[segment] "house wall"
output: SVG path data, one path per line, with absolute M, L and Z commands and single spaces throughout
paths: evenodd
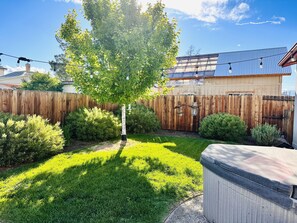
M 206 78 L 203 85 L 199 86 L 195 85 L 187 86 L 188 85 L 181 86 L 177 86 L 169 93 L 175 95 L 184 94 L 207 95 L 221 95 L 241 93 L 250 93 L 254 95 L 268 95 L 281 96 L 282 88 L 282 76 L 278 75 L 273 76 L 259 76 L 237 77 L 226 77 Z
M 63 85 L 63 92 L 66 93 L 77 93 L 77 92 L 74 86 L 72 85 Z
M 0 84 L 0 89 L 12 89 L 12 87 L 6 85 Z
M 21 76 L 9 78 L 0 78 L 0 84 L 4 84 L 17 85 L 21 85 L 22 81 L 23 80 L 24 80 L 28 81 L 29 79 L 29 75 L 25 75 L 27 76 Z

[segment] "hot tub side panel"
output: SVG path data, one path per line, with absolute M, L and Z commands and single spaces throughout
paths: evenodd
M 204 175 L 204 194 L 203 198 L 204 214 L 210 223 L 297 223 L 297 214 L 292 210 L 287 210 L 233 183 L 215 174 L 205 167 L 203 167 Z

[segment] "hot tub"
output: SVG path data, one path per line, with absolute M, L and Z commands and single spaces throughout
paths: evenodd
M 210 223 L 297 223 L 297 151 L 272 147 L 245 146 L 239 145 L 214 144 L 207 147 L 201 156 L 201 162 L 203 166 L 204 176 L 204 195 L 203 200 L 204 214 Z

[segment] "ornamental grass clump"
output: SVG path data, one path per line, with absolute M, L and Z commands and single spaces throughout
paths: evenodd
M 70 113 L 66 118 L 66 129 L 67 127 L 71 138 L 78 139 L 84 141 L 104 141 L 116 138 L 116 137 L 120 136 L 121 125 L 119 119 L 110 112 L 104 111 L 99 108 L 95 107 L 96 108 L 89 109 L 85 108 L 81 108 L 76 111 Z
M 265 125 L 259 125 L 252 129 L 251 131 L 252 137 L 258 145 L 267 146 L 274 146 L 277 141 L 277 140 L 280 136 L 280 132 L 275 125 L 270 125 L 267 123 L 263 124 Z
M 213 114 L 206 117 L 202 120 L 199 130 L 200 135 L 206 138 L 216 139 L 220 140 L 229 141 L 240 141 L 246 135 L 246 131 L 247 127 L 244 121 L 240 119 L 240 117 L 226 113 L 220 113 L 216 114 Z

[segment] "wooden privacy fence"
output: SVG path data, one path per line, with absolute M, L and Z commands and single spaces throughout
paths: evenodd
M 248 131 L 259 124 L 266 123 L 277 125 L 286 138 L 291 144 L 292 140 L 293 132 L 294 97 L 284 96 L 228 96 L 222 95 L 224 96 L 161 96 L 153 100 L 139 102 L 153 109 L 161 121 L 162 129 L 188 131 L 197 131 L 203 118 L 211 114 L 222 112 L 233 114 L 239 116 L 244 120 L 248 127 Z M 198 112 L 196 116 L 192 116 L 191 111 L 191 105 L 192 107 L 195 101 L 198 106 Z
M 39 91 L 13 90 L 0 90 L 0 111 L 7 112 L 20 115 L 21 114 L 28 115 L 36 114 L 48 119 L 53 123 L 59 122 L 63 124 L 66 114 L 77 109 L 81 107 L 94 107 L 96 106 L 106 110 L 113 110 L 118 106 L 110 104 L 98 104 L 88 96 L 79 94 L 63 93 L 59 92 Z
M 277 125 L 290 143 L 292 142 L 294 105 L 294 97 L 282 96 L 160 96 L 152 100 L 142 101 L 138 102 L 153 109 L 161 121 L 162 129 L 186 131 L 197 131 L 203 118 L 208 115 L 220 112 L 224 112 L 240 116 L 246 123 L 249 130 L 257 125 L 265 122 Z M 119 106 L 111 104 L 98 104 L 88 96 L 77 94 L 54 92 L 28 91 L 20 90 L 0 90 L 0 111 L 5 112 L 9 112 L 15 114 L 36 114 L 48 119 L 53 123 L 59 122 L 63 123 L 66 114 L 80 107 L 93 107 L 97 106 L 106 110 L 114 110 Z M 192 116 L 191 107 L 196 101 L 198 108 L 198 112 L 196 116 Z

